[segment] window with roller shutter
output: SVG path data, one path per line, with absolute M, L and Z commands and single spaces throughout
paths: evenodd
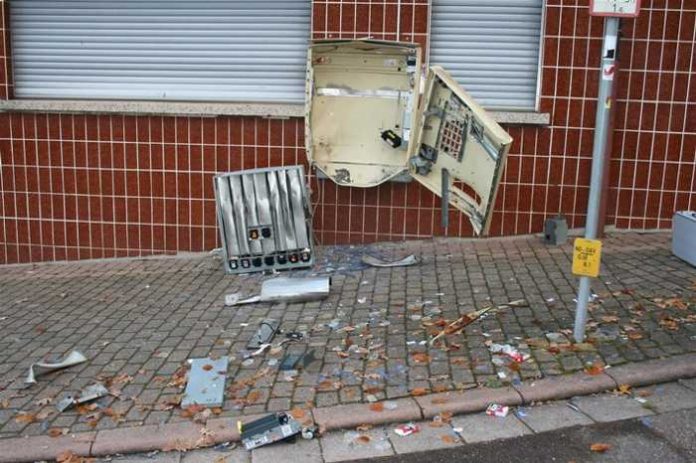
M 13 0 L 10 5 L 15 97 L 20 98 L 103 99 L 193 101 L 300 102 L 304 99 L 305 60 L 310 31 L 310 0 L 220 0 L 216 1 L 166 0 L 79 0 L 65 1 Z
M 543 17 L 544 0 L 432 0 L 432 9 L 430 45 L 430 63 L 444 67 L 480 103 L 488 109 L 533 111 L 537 109 L 541 32 Z

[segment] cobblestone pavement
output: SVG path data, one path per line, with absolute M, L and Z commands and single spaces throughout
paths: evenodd
M 224 406 L 211 412 L 226 417 L 309 406 L 321 406 L 396 398 L 414 394 L 528 381 L 542 377 L 696 351 L 696 269 L 670 255 L 670 234 L 619 233 L 605 238 L 602 277 L 592 284 L 599 298 L 592 303 L 587 343 L 572 346 L 564 337 L 572 329 L 576 279 L 570 274 L 571 246 L 547 247 L 536 237 L 477 240 L 445 239 L 355 247 L 321 247 L 316 269 L 295 274 L 332 274 L 332 294 L 325 301 L 300 304 L 258 304 L 224 308 L 224 295 L 233 292 L 254 293 L 265 277 L 256 275 L 234 277 L 223 274 L 221 262 L 210 256 L 74 262 L 0 267 L 0 438 L 172 422 L 192 419 L 175 406 L 183 389 L 182 370 L 188 358 L 231 355 Z M 306 338 L 243 363 L 246 344 L 264 318 L 278 318 L 284 331 L 305 331 Z M 443 322 L 491 304 L 498 305 L 524 298 L 529 307 L 502 308 L 469 325 L 462 334 L 448 336 L 448 343 L 430 346 L 425 342 Z M 31 362 L 44 358 L 60 358 L 76 348 L 90 359 L 83 364 L 39 378 L 38 383 L 26 389 L 22 383 Z M 73 393 L 97 381 L 105 382 L 114 394 L 99 400 L 95 407 L 57 412 L 54 405 L 64 394 Z M 359 261 L 363 252 L 390 258 L 415 253 L 423 262 L 410 268 L 369 269 Z M 277 362 L 285 352 L 302 353 L 313 349 L 317 359 L 293 378 L 278 370 Z M 490 352 L 486 342 L 507 343 L 532 356 L 521 364 Z

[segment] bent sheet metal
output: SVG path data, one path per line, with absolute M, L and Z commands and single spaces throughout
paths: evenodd
M 241 299 L 237 293 L 226 296 L 225 305 L 230 306 L 248 304 L 258 302 L 304 302 L 320 300 L 326 298 L 330 294 L 331 278 L 328 277 L 292 278 L 281 277 L 267 280 L 262 283 L 261 294 L 243 299 Z
M 30 384 L 36 383 L 36 377 L 46 374 L 50 372 L 70 367 L 87 361 L 87 359 L 84 355 L 77 351 L 73 351 L 59 363 L 39 362 L 33 363 L 30 367 L 25 383 Z
M 498 187 L 512 139 L 443 68 L 435 66 L 428 68 L 421 95 L 421 49 L 417 44 L 366 39 L 358 40 L 315 40 L 308 50 L 305 118 L 306 152 L 310 164 L 337 184 L 363 188 L 376 186 L 407 174 L 442 198 L 442 226 L 447 229 L 450 205 L 469 217 L 474 235 L 487 234 Z
M 413 255 L 410 255 L 398 260 L 392 261 L 388 261 L 381 259 L 368 255 L 362 255 L 362 262 L 370 266 L 374 267 L 385 268 L 396 267 L 411 266 L 416 264 L 420 261 Z

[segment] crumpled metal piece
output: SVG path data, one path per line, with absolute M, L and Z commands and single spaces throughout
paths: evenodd
M 50 372 L 70 367 L 87 361 L 87 358 L 81 353 L 77 351 L 73 351 L 60 362 L 56 363 L 40 362 L 36 362 L 31 365 L 26 380 L 25 378 L 25 383 L 30 384 L 36 384 L 36 377 L 46 374 Z
M 68 395 L 59 401 L 56 405 L 58 411 L 62 412 L 73 406 L 92 401 L 110 394 L 108 390 L 101 382 L 96 384 L 92 385 L 85 388 L 78 394 L 76 396 Z
M 399 260 L 389 262 L 369 255 L 362 255 L 362 262 L 370 266 L 375 267 L 384 268 L 397 267 L 410 266 L 419 263 L 419 260 L 412 254 Z

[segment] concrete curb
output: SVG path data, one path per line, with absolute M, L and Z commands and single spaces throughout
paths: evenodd
M 583 372 L 565 376 L 541 379 L 527 385 L 496 389 L 480 388 L 459 392 L 450 392 L 396 400 L 397 407 L 391 410 L 385 409 L 380 412 L 371 411 L 369 404 L 340 405 L 313 409 L 311 413 L 316 423 L 324 431 L 352 428 L 361 425 L 383 425 L 388 423 L 414 421 L 433 417 L 442 412 L 467 413 L 482 411 L 492 402 L 508 405 L 521 405 L 541 401 L 556 400 L 614 389 L 623 384 L 642 386 L 696 377 L 696 352 L 678 356 L 609 368 L 599 375 L 591 376 Z M 238 418 L 218 418 L 209 420 L 206 426 L 185 422 L 88 432 L 55 438 L 39 436 L 0 439 L 0 463 L 16 463 L 55 459 L 61 452 L 70 451 L 76 455 L 99 457 L 119 453 L 132 453 L 181 447 L 188 448 L 199 442 L 208 445 L 239 440 L 237 420 L 252 421 L 260 416 L 246 416 Z M 208 438 L 201 433 L 204 429 L 212 433 Z

